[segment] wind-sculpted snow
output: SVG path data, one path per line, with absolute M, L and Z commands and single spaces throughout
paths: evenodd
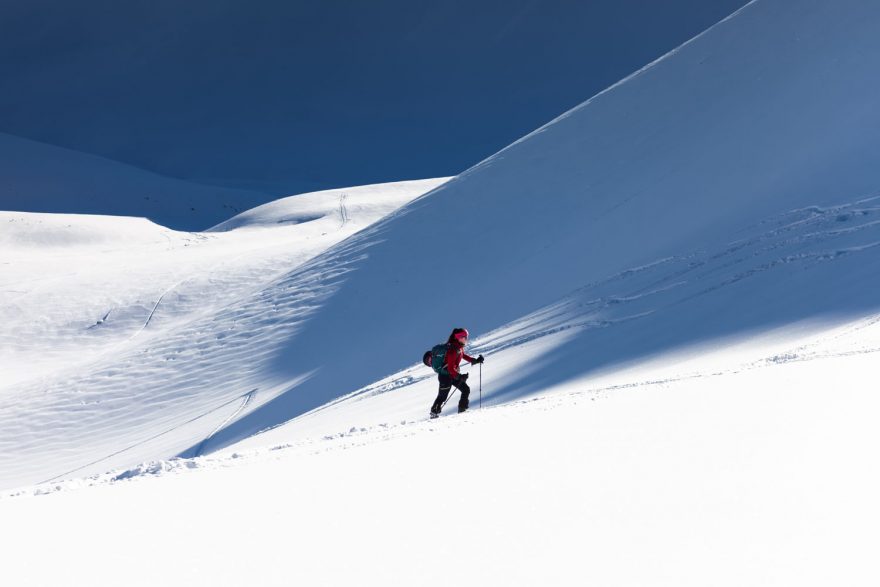
M 194 451 L 225 422 L 295 386 L 300 379 L 279 379 L 269 367 L 278 349 L 326 299 L 349 267 L 309 261 L 319 252 L 442 182 L 442 178 L 352 191 L 343 223 L 337 193 L 325 193 L 322 198 L 305 195 L 317 220 L 304 224 L 277 223 L 264 214 L 270 226 L 211 233 L 177 233 L 141 220 L 131 220 L 123 230 L 109 218 L 0 213 L 0 221 L 9 226 L 0 262 L 5 267 L 0 308 L 0 366 L 4 373 L 0 394 L 0 483 L 36 482 L 66 475 L 81 475 L 139 461 Z M 293 197 L 276 204 L 273 212 L 285 217 L 302 205 Z M 34 246 L 47 240 L 64 244 L 61 254 L 55 246 Z

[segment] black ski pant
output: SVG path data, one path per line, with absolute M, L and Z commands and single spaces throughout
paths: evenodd
M 467 410 L 469 403 L 469 397 L 470 389 L 466 382 L 459 377 L 455 379 L 448 375 L 443 374 L 439 374 L 438 378 L 439 382 L 439 389 L 438 394 L 431 408 L 431 412 L 435 414 L 439 414 L 450 393 L 452 386 L 455 386 L 461 393 L 458 406 L 459 413 Z

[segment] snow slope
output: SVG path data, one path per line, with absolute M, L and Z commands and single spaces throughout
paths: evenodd
M 0 210 L 36 212 L 96 214 L 145 217 L 161 225 L 180 230 L 203 230 L 239 212 L 260 204 L 267 199 L 266 195 L 240 190 L 201 185 L 158 175 L 118 162 L 6 134 L 0 133 Z
M 176 232 L 138 218 L 0 212 L 0 324 L 0 373 L 0 486 L 39 481 L 69 472 L 84 473 L 160 456 L 170 457 L 198 443 L 243 407 L 257 405 L 290 384 L 262 371 L 261 355 L 272 351 L 269 341 L 296 327 L 295 314 L 308 312 L 298 305 L 294 311 L 263 300 L 261 291 L 293 268 L 445 180 L 439 179 L 328 191 L 285 198 L 228 221 L 237 228 L 201 233 Z M 256 335 L 265 350 L 249 343 Z
M 765 0 L 750 4 L 695 39 L 519 141 L 316 260 L 321 273 L 317 284 L 306 268 L 285 277 L 286 288 L 328 294 L 320 309 L 285 344 L 270 368 L 300 385 L 216 435 L 207 449 L 219 448 L 309 411 L 411 364 L 458 324 L 480 335 L 475 351 L 491 354 L 512 344 L 564 330 L 565 339 L 535 351 L 527 364 L 496 375 L 487 400 L 494 402 L 524 397 L 553 385 L 679 348 L 719 344 L 786 327 L 823 328 L 878 313 L 880 301 L 875 292 L 880 276 L 880 164 L 880 78 L 865 73 L 880 65 L 880 5 L 862 0 L 833 4 L 815 1 Z M 425 256 L 439 247 L 436 263 L 425 263 Z M 422 397 L 422 414 L 431 401 Z

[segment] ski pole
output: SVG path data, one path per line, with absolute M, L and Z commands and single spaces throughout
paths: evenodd
M 480 363 L 479 376 L 479 407 L 481 410 L 482 406 L 482 385 L 481 380 L 482 382 L 482 362 Z
M 452 387 L 452 389 L 449 394 L 447 398 L 443 403 L 441 406 L 441 410 L 451 398 L 454 394 L 457 389 L 457 387 Z

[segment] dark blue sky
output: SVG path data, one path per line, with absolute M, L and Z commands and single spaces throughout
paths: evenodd
M 77 2 L 0 0 L 0 131 L 108 157 L 171 176 L 207 182 L 257 186 L 276 194 L 322 188 L 456 174 L 683 42 L 745 4 L 747 0 L 432 0 L 314 0 L 309 2 L 265 0 L 81 0 Z

